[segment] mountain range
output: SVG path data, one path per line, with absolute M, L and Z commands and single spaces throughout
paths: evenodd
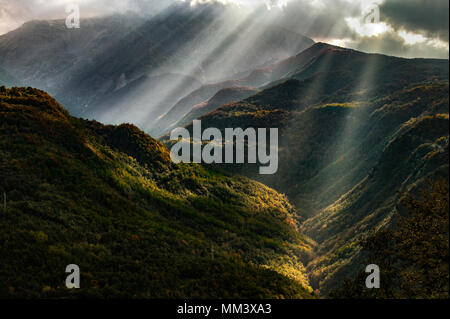
M 395 228 L 398 214 L 407 214 L 401 204 L 406 192 L 416 197 L 429 180 L 449 179 L 449 60 L 440 59 L 408 59 L 357 51 L 314 41 L 298 33 L 252 19 L 239 20 L 231 8 L 217 4 L 194 9 L 181 2 L 148 19 L 130 14 L 82 20 L 80 30 L 66 30 L 63 21 L 32 21 L 0 38 L 0 86 L 0 132 L 0 192 L 7 194 L 7 207 L 0 214 L 0 257 L 9 262 L 0 271 L 0 296 L 67 297 L 126 297 L 133 290 L 133 297 L 224 298 L 308 298 L 323 297 L 364 268 L 365 253 L 359 243 L 373 233 Z M 199 119 L 205 128 L 279 128 L 279 168 L 275 175 L 259 175 L 259 164 L 174 164 L 170 159 L 170 130 L 182 126 L 191 131 L 193 120 Z M 73 293 L 63 289 L 64 267 L 76 259 L 86 274 L 86 289 Z
M 73 115 L 92 118 L 113 124 L 133 122 L 150 131 L 158 118 L 166 113 L 182 98 L 194 90 L 220 79 L 230 79 L 297 53 L 310 46 L 314 41 L 300 34 L 252 18 L 241 19 L 235 8 L 218 3 L 192 6 L 188 3 L 177 2 L 153 17 L 146 19 L 133 14 L 116 15 L 99 18 L 82 19 L 80 29 L 66 29 L 64 20 L 40 21 L 30 21 L 10 33 L 0 36 L 0 65 L 23 81 L 23 85 L 35 87 L 47 91 L 57 98 Z M 206 98 L 212 98 L 214 92 Z

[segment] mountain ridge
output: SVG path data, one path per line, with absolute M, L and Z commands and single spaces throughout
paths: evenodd
M 191 78 L 205 86 L 216 78 L 232 80 L 236 72 L 242 72 L 243 68 L 252 69 L 284 58 L 309 46 L 313 41 L 305 36 L 277 27 L 248 19 L 243 21 L 237 20 L 231 7 L 219 5 L 199 5 L 194 9 L 187 3 L 177 3 L 148 18 L 131 15 L 117 15 L 101 18 L 82 19 L 83 27 L 79 29 L 64 29 L 64 21 L 35 21 L 0 37 L 0 64 L 10 73 L 20 75 L 23 85 L 37 87 L 49 92 L 65 105 L 74 115 L 92 118 L 113 124 L 120 122 L 132 121 L 149 131 L 158 117 L 168 112 L 170 107 L 186 95 L 185 88 L 195 89 L 186 79 Z M 144 76 L 155 77 L 170 74 L 181 74 L 179 78 L 162 82 L 159 88 L 147 96 L 139 89 L 134 92 L 134 82 Z M 228 53 L 236 49 L 244 34 L 257 32 L 258 28 L 256 24 L 262 24 L 266 31 L 262 34 L 235 59 Z M 123 87 L 129 87 L 118 100 L 131 102 L 116 103 L 112 101 L 106 105 L 102 102 Z M 229 29 L 229 20 L 238 22 L 240 28 L 231 32 L 220 32 Z M 121 120 L 110 123 L 112 113 Z M 140 116 L 143 109 L 150 111 L 144 116 Z M 212 97 L 215 92 L 193 105 Z M 184 62 L 187 56 L 190 61 L 189 65 Z M 142 98 L 134 101 L 136 95 Z

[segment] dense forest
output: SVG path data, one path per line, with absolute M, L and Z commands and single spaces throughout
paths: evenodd
M 314 298 L 302 262 L 310 257 L 313 242 L 298 232 L 299 222 L 295 210 L 285 196 L 259 183 L 200 165 L 172 164 L 167 148 L 132 125 L 111 126 L 72 117 L 49 95 L 37 89 L 0 87 L 0 193 L 6 195 L 6 204 L 0 209 L 0 297 L 66 298 L 70 297 L 199 298 Z M 68 290 L 65 286 L 65 267 L 74 263 L 80 267 L 82 289 Z
M 394 228 L 372 233 L 360 241 L 361 247 L 367 256 L 363 265 L 377 264 L 380 269 L 380 289 L 366 289 L 365 281 L 368 274 L 362 271 L 357 274 L 355 278 L 345 280 L 340 288 L 332 291 L 331 296 L 335 298 L 382 298 L 409 299 L 414 298 L 425 299 L 430 298 L 449 299 L 449 188 L 448 181 L 442 180 L 435 183 L 429 181 L 428 187 L 422 190 L 419 196 L 404 194 L 401 202 L 406 211 L 405 215 L 397 214 L 397 222 Z
M 274 175 L 259 175 L 259 164 L 219 165 L 222 169 L 249 177 L 286 194 L 303 220 L 300 231 L 315 240 L 314 257 L 305 264 L 313 288 L 328 296 L 330 291 L 340 287 L 343 280 L 352 277 L 362 269 L 361 239 L 372 233 L 395 227 L 395 221 L 402 198 L 398 192 L 416 194 L 427 185 L 426 181 L 448 180 L 449 162 L 449 103 L 448 60 L 407 59 L 364 53 L 319 43 L 314 45 L 297 56 L 299 69 L 289 65 L 290 74 L 288 78 L 269 85 L 263 90 L 238 102 L 231 102 L 199 117 L 204 128 L 215 127 L 224 132 L 225 128 L 279 128 L 279 169 Z M 166 135 L 160 139 L 169 146 L 173 143 Z M 305 56 L 312 59 L 309 64 L 303 66 Z M 283 67 L 275 64 L 274 69 Z M 192 131 L 192 123 L 187 128 Z M 366 78 L 369 69 L 371 76 Z

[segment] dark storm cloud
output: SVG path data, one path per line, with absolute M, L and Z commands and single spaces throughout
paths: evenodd
M 386 0 L 380 6 L 381 22 L 386 24 L 391 28 L 382 33 L 374 36 L 363 36 L 349 26 L 347 20 L 349 18 L 356 18 L 362 22 L 364 6 L 371 3 L 371 1 L 324 0 L 320 1 L 298 0 L 291 0 L 286 7 L 279 23 L 288 28 L 307 35 L 317 40 L 329 42 L 336 42 L 345 46 L 364 51 L 406 57 L 421 57 L 448 58 L 448 46 L 437 45 L 433 40 L 438 39 L 448 41 L 448 0 Z M 411 44 L 406 42 L 397 32 L 401 30 L 422 34 L 428 38 L 422 42 Z
M 404 29 L 413 32 L 425 34 L 429 37 L 437 37 L 442 40 L 448 42 L 449 40 L 449 0 L 386 0 L 380 7 L 383 19 L 397 29 Z

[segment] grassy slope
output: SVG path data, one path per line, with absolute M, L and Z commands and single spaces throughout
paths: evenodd
M 107 297 L 225 297 L 304 298 L 311 297 L 302 261 L 309 257 L 311 249 L 308 239 L 298 233 L 295 211 L 284 196 L 259 183 L 196 165 L 176 165 L 171 163 L 167 149 L 132 125 L 108 126 L 71 117 L 55 100 L 42 91 L 31 89 L 0 89 L 0 191 L 7 193 L 7 210 L 0 209 L 0 297 L 68 297 L 77 295 Z M 81 290 L 69 291 L 64 287 L 65 267 L 73 262 L 81 267 Z M 214 246 L 214 260 L 210 248 Z

